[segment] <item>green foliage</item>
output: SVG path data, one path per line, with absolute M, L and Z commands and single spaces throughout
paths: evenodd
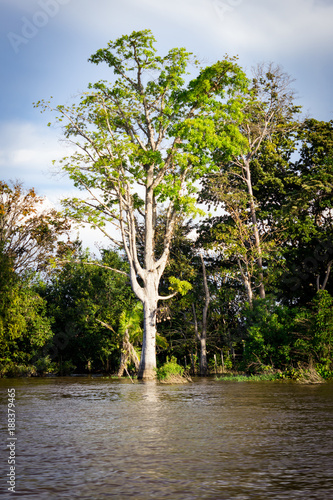
M 331 378 L 333 362 L 332 357 L 333 333 L 333 299 L 327 291 L 321 289 L 316 295 L 311 306 L 307 308 L 288 307 L 271 300 L 260 300 L 255 302 L 252 308 L 245 310 L 247 333 L 243 363 L 244 368 L 251 371 L 261 372 L 268 368 L 282 370 L 285 377 L 294 379 L 305 378 L 307 367 L 311 367 L 324 378 Z
M 169 279 L 170 285 L 169 290 L 180 293 L 182 296 L 186 295 L 188 291 L 192 290 L 192 285 L 188 282 L 177 278 L 170 275 Z
M 51 357 L 48 355 L 38 359 L 38 360 L 34 362 L 34 365 L 39 375 L 43 375 L 52 373 L 54 374 L 58 372 L 58 368 L 56 363 L 51 361 Z
M 293 324 L 296 311 L 285 306 L 278 305 L 274 299 L 260 299 L 255 301 L 252 308 L 248 306 L 245 308 L 244 313 L 246 320 L 247 335 L 245 341 L 245 349 L 243 363 L 247 370 L 251 370 L 257 372 L 261 372 L 270 367 L 277 369 L 283 369 L 290 365 L 292 357 L 292 348 L 294 339 L 292 334 L 293 328 Z
M 36 376 L 37 372 L 35 366 L 33 365 L 19 364 L 15 362 L 8 360 L 4 360 L 0 362 L 0 378 L 8 378 L 25 377 Z
M 324 382 L 324 378 L 319 372 L 319 371 L 310 366 L 307 368 L 303 368 L 299 365 L 297 369 L 293 367 L 277 374 L 278 380 L 290 380 L 304 384 L 316 384 Z
M 319 290 L 314 300 L 314 308 L 316 313 L 314 320 L 314 331 L 313 340 L 314 348 L 320 364 L 330 363 L 332 362 L 333 336 L 333 297 L 325 290 Z
M 233 368 L 232 358 L 230 354 L 228 354 L 224 356 L 224 365 L 225 369 L 230 370 Z
M 76 367 L 76 365 L 70 360 L 65 360 L 67 361 L 62 361 L 59 363 L 58 364 L 58 371 L 59 375 L 63 376 L 67 376 L 71 374 L 75 371 Z
M 137 310 L 137 302 L 131 290 L 127 276 L 115 271 L 127 271 L 128 266 L 116 251 L 104 250 L 102 261 L 93 260 L 89 253 L 79 251 L 61 267 L 52 272 L 51 278 L 45 289 L 45 295 L 48 305 L 48 314 L 54 318 L 53 332 L 54 336 L 53 344 L 50 348 L 50 354 L 53 360 L 59 363 L 71 362 L 81 371 L 85 371 L 89 360 L 94 370 L 110 369 L 110 362 L 113 366 L 118 363 L 119 353 L 122 343 L 122 332 L 124 325 L 135 320 L 133 316 L 129 318 L 129 311 L 135 312 L 137 316 L 143 314 Z M 136 336 L 140 334 L 139 324 L 137 329 L 132 331 Z
M 279 267 L 283 269 L 282 274 L 277 282 L 282 300 L 286 303 L 296 303 L 305 307 L 314 297 L 317 290 L 321 288 L 326 289 L 332 296 L 333 290 L 333 284 L 332 279 L 328 279 L 332 263 L 333 249 L 332 245 L 333 235 L 332 201 L 333 189 L 333 122 L 322 122 L 312 119 L 306 119 L 299 130 L 297 136 L 299 143 L 298 158 L 296 162 L 289 161 L 288 165 L 280 175 L 283 186 L 283 190 L 279 196 L 275 195 L 276 200 L 279 204 L 278 227 L 284 236 L 280 254 Z M 270 196 L 270 190 L 266 190 L 266 199 Z
M 295 324 L 298 328 L 298 337 L 295 343 L 295 347 L 306 360 L 314 362 L 316 370 L 325 378 L 330 378 L 333 367 L 333 360 L 332 356 L 333 348 L 333 297 L 325 290 L 319 290 L 314 299 L 311 308 L 304 310 L 296 317 Z
M 27 275 L 25 277 L 17 275 L 11 266 L 11 260 L 5 255 L 0 252 L 0 361 L 13 362 L 19 364 L 30 364 L 39 357 L 44 347 L 51 341 L 53 334 L 51 327 L 52 320 L 46 315 L 46 303 L 36 290 L 33 280 L 33 276 Z
M 173 376 L 182 376 L 184 372 L 184 368 L 177 364 L 177 360 L 173 355 L 170 360 L 167 357 L 167 361 L 161 367 L 156 369 L 158 380 L 162 380 L 166 381 L 167 380 Z
M 318 363 L 316 370 L 319 375 L 325 380 L 332 380 L 333 378 L 333 371 L 332 369 L 328 369 L 319 364 Z M 332 367 L 332 362 L 331 365 Z
M 143 332 L 142 328 L 143 316 L 143 307 L 141 302 L 137 302 L 131 310 L 123 310 L 119 317 L 119 326 L 118 331 L 121 336 L 124 336 L 125 332 L 127 331 L 129 335 L 129 340 L 132 344 L 142 340 L 142 336 Z

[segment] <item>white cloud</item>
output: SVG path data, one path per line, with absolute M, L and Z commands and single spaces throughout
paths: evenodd
M 60 199 L 81 195 L 73 186 L 72 182 L 65 176 L 56 172 L 52 165 L 52 160 L 58 160 L 69 153 L 68 147 L 59 142 L 58 134 L 56 130 L 26 122 L 19 121 L 0 124 L 0 181 L 18 180 L 23 182 L 25 188 L 35 188 L 39 196 L 45 197 L 44 207 L 55 207 L 58 211 L 62 209 Z M 72 239 L 78 234 L 83 243 L 83 247 L 88 247 L 98 255 L 97 244 L 107 247 L 110 245 L 110 241 L 104 237 L 100 231 L 91 229 L 86 226 L 72 231 Z
M 54 130 L 48 129 L 44 126 L 40 126 L 29 122 L 12 121 L 0 124 L 0 175 L 3 180 L 16 179 L 21 180 L 28 187 L 49 186 L 55 187 L 55 180 L 52 176 L 52 160 L 57 160 L 64 156 L 68 150 L 59 142 L 58 133 Z M 67 184 L 63 187 L 67 190 Z
M 270 0 L 259 0 L 250 2 L 242 1 L 238 5 L 233 7 L 233 2 L 229 0 L 210 0 L 217 15 L 210 34 L 220 42 L 223 41 L 235 46 L 239 52 L 246 51 L 252 51 L 269 54 L 276 53 L 292 55 L 298 52 L 304 53 L 310 48 L 326 47 L 329 40 L 333 40 L 332 23 L 333 3 L 325 6 L 319 5 L 313 0 L 282 0 L 278 2 Z
M 214 53 L 222 46 L 229 48 L 234 46 L 236 50 L 253 50 L 262 52 L 277 51 L 305 51 L 308 46 L 319 47 L 333 39 L 332 28 L 333 3 L 324 0 L 260 0 L 188 0 L 126 0 L 119 2 L 104 0 L 81 0 L 81 8 L 77 10 L 77 3 L 73 0 L 66 7 L 68 16 L 61 21 L 69 25 L 77 32 L 87 32 L 89 37 L 96 35 L 99 39 L 103 37 L 106 43 L 116 35 L 129 33 L 133 29 L 151 28 L 160 43 L 168 43 L 169 47 L 176 45 L 183 38 L 187 39 L 187 49 L 192 50 L 192 45 L 203 47 L 208 57 L 207 47 Z M 160 37 L 155 29 L 162 33 Z

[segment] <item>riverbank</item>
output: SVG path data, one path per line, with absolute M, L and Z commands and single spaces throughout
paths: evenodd
M 216 380 L 221 381 L 250 382 L 267 382 L 289 380 L 304 384 L 319 384 L 327 382 L 313 367 L 309 368 L 302 368 L 287 370 L 284 372 L 280 371 L 264 374 L 241 374 L 234 372 L 225 373 L 220 376 L 216 376 Z

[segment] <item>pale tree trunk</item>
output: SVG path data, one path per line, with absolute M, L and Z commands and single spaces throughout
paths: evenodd
M 154 250 L 155 214 L 155 201 L 152 187 L 153 181 L 153 168 L 150 166 L 147 176 L 146 202 L 145 205 L 145 242 L 144 257 L 146 273 L 146 278 L 144 284 L 144 298 L 143 302 L 144 316 L 144 329 L 142 349 L 138 378 L 147 380 L 156 378 L 156 320 L 158 296 L 158 285 L 159 281 L 158 272 L 155 265 Z
M 151 380 L 156 378 L 156 330 L 157 308 L 158 300 L 161 299 L 158 289 L 160 280 L 164 270 L 168 257 L 171 234 L 165 247 L 162 257 L 156 262 L 155 256 L 154 241 L 156 221 L 156 205 L 154 197 L 154 191 L 153 166 L 151 166 L 147 174 L 146 202 L 145 203 L 145 237 L 144 260 L 145 268 L 144 279 L 143 298 L 142 300 L 144 312 L 144 326 L 142 351 L 138 376 L 139 379 Z M 170 224 L 168 229 L 172 230 Z
M 253 296 L 252 287 L 250 282 L 248 278 L 246 276 L 244 279 L 244 283 L 246 290 L 248 298 L 249 305 L 252 309 L 253 301 Z
M 206 336 L 201 336 L 200 343 L 200 376 L 207 376 L 207 372 L 208 368 L 207 363 L 207 359 L 206 340 Z
M 201 334 L 199 334 L 197 318 L 194 304 L 192 304 L 193 313 L 195 330 L 196 337 L 200 343 L 200 376 L 207 376 L 208 367 L 207 362 L 207 351 L 206 347 L 207 331 L 207 321 L 208 309 L 210 301 L 210 297 L 207 280 L 205 263 L 203 258 L 201 254 L 200 255 L 203 271 L 203 278 L 205 293 L 205 304 L 203 309 L 202 324 L 202 329 Z
M 137 222 L 134 215 L 133 198 L 131 192 L 131 185 L 127 183 L 125 196 L 122 195 L 123 185 L 119 188 L 120 210 L 126 214 L 125 218 L 120 218 L 120 227 L 122 234 L 122 238 L 130 266 L 130 276 L 132 289 L 143 305 L 144 315 L 144 326 L 142 350 L 138 378 L 147 380 L 156 378 L 156 328 L 157 306 L 159 300 L 166 300 L 172 297 L 177 293 L 164 297 L 159 295 L 159 284 L 167 262 L 175 223 L 177 216 L 177 212 L 174 207 L 174 202 L 171 202 L 167 210 L 163 253 L 156 261 L 155 256 L 154 240 L 156 223 L 156 202 L 154 196 L 154 190 L 162 179 L 163 175 L 157 175 L 154 180 L 154 165 L 147 165 L 145 188 L 145 204 L 143 216 L 145 225 L 144 238 L 144 265 L 139 262 L 137 250 L 137 233 L 136 228 Z M 147 122 L 149 141 L 153 152 L 156 146 L 153 138 L 151 120 L 147 113 Z M 181 175 L 180 182 L 184 183 L 186 172 Z
M 129 355 L 128 350 L 129 336 L 128 329 L 126 329 L 124 336 L 121 354 L 120 365 L 118 372 L 118 377 L 122 377 L 126 366 L 127 366 L 128 359 Z
M 204 287 L 205 291 L 205 303 L 203 311 L 203 321 L 202 328 L 201 343 L 200 341 L 201 346 L 200 367 L 200 374 L 203 376 L 207 375 L 207 368 L 208 370 L 207 361 L 206 341 L 207 333 L 207 321 L 208 309 L 210 301 L 210 297 L 207 280 L 206 269 L 203 257 L 200 253 L 200 256 L 202 264 L 203 274 Z
M 252 308 L 253 302 L 253 293 L 252 288 L 251 279 L 250 275 L 248 271 L 248 266 L 246 266 L 247 272 L 245 272 L 240 261 L 240 259 L 237 259 L 238 265 L 239 266 L 242 278 L 244 284 L 250 307 Z
M 202 331 L 199 335 L 199 331 L 197 317 L 195 307 L 196 306 L 192 303 L 193 314 L 194 322 L 195 334 L 196 338 L 200 343 L 200 364 L 199 368 L 200 376 L 206 376 L 207 374 L 207 360 L 206 339 L 206 335 L 203 327 Z
M 260 298 L 265 299 L 265 292 L 263 272 L 262 251 L 257 221 L 256 212 L 253 193 L 251 175 L 250 168 L 249 159 L 245 159 L 245 164 L 246 182 L 250 199 L 250 208 L 251 218 L 253 226 L 253 231 L 255 243 L 256 250 L 258 255 L 257 260 L 257 264 L 259 271 L 259 292 Z
M 151 297 L 150 300 L 146 300 L 143 305 L 144 309 L 144 331 L 142 349 L 138 378 L 148 380 L 156 378 L 156 322 L 157 302 L 156 297 Z
M 138 375 L 138 379 L 150 380 L 156 378 L 156 329 L 157 305 L 159 300 L 165 300 L 174 297 L 175 293 L 165 297 L 161 297 L 158 290 L 161 277 L 164 271 L 168 258 L 173 227 L 176 216 L 174 213 L 170 218 L 166 232 L 164 250 L 162 255 L 156 262 L 154 254 L 154 205 L 152 193 L 153 189 L 147 189 L 146 199 L 145 222 L 145 232 L 144 269 L 140 264 L 135 256 L 134 244 L 126 249 L 130 264 L 131 278 L 132 289 L 143 304 L 144 316 L 144 328 L 141 360 Z M 135 240 L 135 229 L 133 223 L 131 239 L 133 243 Z M 138 274 L 142 280 L 143 285 L 139 284 L 137 278 Z
M 328 280 L 330 273 L 331 267 L 333 263 L 333 260 L 332 260 L 328 263 L 325 275 L 322 286 L 321 284 L 320 286 L 320 275 L 317 276 L 317 291 L 321 290 L 325 290 Z

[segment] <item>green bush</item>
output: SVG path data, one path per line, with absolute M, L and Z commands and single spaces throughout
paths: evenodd
M 161 366 L 161 367 L 156 369 L 157 377 L 158 380 L 166 380 L 172 376 L 182 376 L 184 372 L 184 368 L 177 364 L 177 359 L 173 356 L 172 356 L 170 362 L 168 358 L 167 359 L 166 363 Z

